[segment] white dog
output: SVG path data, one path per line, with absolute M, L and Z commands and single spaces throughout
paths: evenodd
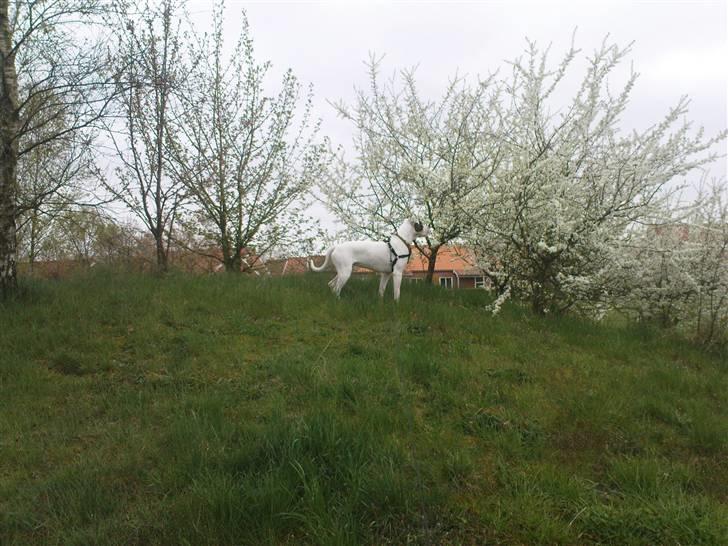
M 418 237 L 426 237 L 430 231 L 428 227 L 417 221 L 407 219 L 387 241 L 380 242 L 374 241 L 351 241 L 338 244 L 327 250 L 324 263 L 318 268 L 311 260 L 310 266 L 313 271 L 323 271 L 329 268 L 332 263 L 338 274 L 328 283 L 337 298 L 347 282 L 355 265 L 361 266 L 380 273 L 379 294 L 382 298 L 389 280 L 393 276 L 393 286 L 394 300 L 399 301 L 401 279 L 411 253 L 410 244 Z

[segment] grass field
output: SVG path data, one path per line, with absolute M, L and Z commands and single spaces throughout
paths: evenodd
M 512 305 L 495 318 L 483 311 L 488 294 L 404 285 L 401 305 L 376 301 L 373 282 L 351 281 L 338 302 L 328 293 L 325 276 L 261 280 L 231 276 L 157 278 L 99 273 L 62 282 L 30 284 L 23 300 L 6 304 L 0 311 L 0 544 L 332 544 L 728 544 L 728 365 L 724 355 L 708 354 L 670 335 L 622 323 L 594 324 L 574 318 L 538 318 Z

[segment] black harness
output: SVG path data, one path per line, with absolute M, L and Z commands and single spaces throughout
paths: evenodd
M 407 249 L 407 254 L 399 255 L 394 249 L 391 243 L 391 237 L 385 241 L 389 248 L 390 252 L 392 256 L 390 260 L 391 268 L 392 273 L 396 264 L 399 259 L 406 259 L 408 260 L 411 255 L 411 250 L 410 246 L 400 235 L 395 233 L 394 236 L 400 239 L 405 245 Z

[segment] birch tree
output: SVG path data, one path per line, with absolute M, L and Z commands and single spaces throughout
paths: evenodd
M 573 308 L 598 312 L 608 304 L 611 272 L 627 254 L 634 226 L 660 213 L 675 186 L 690 172 L 715 160 L 714 144 L 725 137 L 725 132 L 708 139 L 685 119 L 689 102 L 685 96 L 657 123 L 643 131 L 622 131 L 620 120 L 638 76 L 633 70 L 615 94 L 608 78 L 629 53 L 631 48 L 605 43 L 587 59 L 587 70 L 575 95 L 560 108 L 554 98 L 579 52 L 572 46 L 557 66 L 549 67 L 547 54 L 531 42 L 525 55 L 511 63 L 511 76 L 502 82 L 504 93 L 500 109 L 508 122 L 500 136 L 505 157 L 496 176 L 463 206 L 470 209 L 474 228 L 470 237 L 479 251 L 482 265 L 500 288 L 529 301 L 536 313 L 563 312 Z
M 373 57 L 368 62 L 369 89 L 357 89 L 355 103 L 350 106 L 342 102 L 333 105 L 341 117 L 352 122 L 356 130 L 354 144 L 355 160 L 349 163 L 339 151 L 330 173 L 320 186 L 327 206 L 351 231 L 370 237 L 387 237 L 404 217 L 419 218 L 432 229 L 426 246 L 419 248 L 428 260 L 427 279 L 431 281 L 439 247 L 463 236 L 468 230 L 470 219 L 460 205 L 477 188 L 487 185 L 503 158 L 500 141 L 495 136 L 502 121 L 497 110 L 498 92 L 492 85 L 493 77 L 472 86 L 456 76 L 448 85 L 443 95 L 436 101 L 426 99 L 418 88 L 414 70 L 401 71 L 398 76 L 383 82 L 380 73 L 380 62 Z
M 249 260 L 243 263 L 244 252 L 257 258 L 269 249 L 304 237 L 306 224 L 302 213 L 307 205 L 307 191 L 320 172 L 323 148 L 316 140 L 319 124 L 312 121 L 311 90 L 301 104 L 302 86 L 290 70 L 285 71 L 278 93 L 269 95 L 266 77 L 271 67 L 270 62 L 257 63 L 245 12 L 241 17 L 241 34 L 231 53 L 226 56 L 223 35 L 223 4 L 215 4 L 212 33 L 202 36 L 196 35 L 188 54 L 191 63 L 184 84 L 177 92 L 180 107 L 172 123 L 176 137 L 173 166 L 174 174 L 183 184 L 190 199 L 191 214 L 202 234 L 215 242 L 222 252 L 222 261 L 227 271 L 240 271 L 255 264 Z
M 83 28 L 101 13 L 100 0 L 19 0 L 15 2 L 0 0 L 0 284 L 0 295 L 7 296 L 17 287 L 16 261 L 18 220 L 21 213 L 18 185 L 18 162 L 35 150 L 94 126 L 105 113 L 109 103 L 113 81 L 106 67 L 105 53 L 100 43 L 84 37 Z

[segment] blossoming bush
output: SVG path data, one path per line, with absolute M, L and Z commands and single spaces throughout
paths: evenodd
M 572 47 L 554 70 L 547 66 L 547 56 L 532 43 L 524 58 L 514 60 L 510 77 L 500 83 L 503 95 L 497 106 L 505 122 L 500 128 L 503 158 L 497 173 L 462 205 L 469 210 L 473 226 L 470 238 L 480 255 L 483 267 L 501 291 L 510 286 L 513 296 L 528 300 L 538 314 L 579 310 L 601 317 L 612 301 L 614 291 L 626 289 L 615 281 L 625 282 L 626 277 L 621 273 L 639 230 L 634 227 L 664 211 L 674 187 L 671 182 L 717 158 L 711 148 L 725 133 L 706 139 L 700 130 L 695 135 L 689 122 L 681 122 L 689 102 L 684 96 L 659 123 L 643 131 L 624 134 L 618 123 L 626 107 L 638 74 L 632 72 L 617 94 L 610 89 L 607 78 L 629 53 L 629 49 L 606 43 L 588 59 L 588 67 L 576 94 L 558 107 L 556 96 L 578 52 Z
M 629 254 L 624 258 L 621 278 L 616 275 L 614 285 L 620 287 L 614 294 L 612 305 L 641 320 L 655 321 L 664 326 L 678 326 L 705 343 L 725 343 L 728 339 L 728 191 L 723 184 L 715 184 L 701 196 L 683 217 L 660 225 L 650 225 L 639 230 Z

